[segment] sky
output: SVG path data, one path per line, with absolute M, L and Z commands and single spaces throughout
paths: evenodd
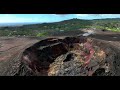
M 92 19 L 96 19 L 111 18 L 120 18 L 120 14 L 0 14 L 0 23 L 13 23 L 28 22 L 41 22 L 39 23 L 48 22 L 58 22 L 64 20 L 73 19 L 71 18 L 86 19 L 90 20 Z

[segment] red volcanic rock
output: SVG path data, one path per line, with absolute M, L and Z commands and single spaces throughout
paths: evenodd
M 99 40 L 92 39 L 84 37 L 67 37 L 63 39 L 53 38 L 49 38 L 41 41 L 26 49 L 23 53 L 21 59 L 21 64 L 18 73 L 15 75 L 20 76 L 96 76 L 102 75 L 100 76 L 109 76 L 114 75 L 114 72 L 113 72 L 115 68 L 113 64 L 115 57 L 116 56 L 110 57 L 114 52 L 110 52 L 113 50 L 111 50 L 108 45 L 106 49 L 103 45 L 107 45 L 105 43 L 101 42 L 99 42 Z M 119 74 L 118 71 L 117 73 Z M 108 50 L 109 48 L 109 52 Z M 109 61 L 110 60 L 112 61 Z

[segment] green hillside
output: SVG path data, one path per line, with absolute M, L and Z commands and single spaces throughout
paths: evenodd
M 93 20 L 92 19 L 93 23 L 93 27 L 95 28 L 102 29 L 106 29 L 107 30 L 120 32 L 120 19 L 118 18 L 113 19 L 115 18 L 111 19 L 103 19 L 97 20 L 99 19 Z
M 120 29 L 120 20 L 119 18 L 111 19 L 102 19 L 88 20 L 84 20 L 73 18 L 75 19 L 65 20 L 60 22 L 48 23 L 36 24 L 30 25 L 18 26 L 20 27 L 16 26 L 18 27 L 1 27 L 0 30 L 0 36 L 43 36 L 52 35 L 53 33 L 68 32 L 73 31 L 77 31 L 78 29 L 87 28 L 91 28 L 104 29 L 114 31 L 118 31 L 119 33 Z

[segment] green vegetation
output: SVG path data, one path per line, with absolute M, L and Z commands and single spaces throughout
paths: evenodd
M 38 36 L 40 37 L 50 35 L 57 33 L 59 33 L 63 31 L 66 32 L 80 29 L 85 28 L 95 28 L 99 30 L 100 29 L 105 29 L 107 30 L 120 32 L 120 20 L 119 18 L 115 19 L 102 19 L 88 20 L 84 20 L 73 18 L 75 19 L 65 20 L 60 22 L 50 23 L 46 23 L 38 24 L 28 25 L 13 27 L 0 27 L 0 36 Z
M 98 29 L 104 29 L 112 31 L 120 32 L 120 19 L 118 18 L 114 19 L 105 19 L 97 20 L 93 20 L 93 24 L 94 22 L 93 27 L 94 27 Z
M 43 33 L 39 33 L 38 32 L 37 37 L 39 37 L 47 36 L 49 34 L 46 32 L 41 32 Z

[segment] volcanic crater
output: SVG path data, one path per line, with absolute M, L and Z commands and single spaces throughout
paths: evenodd
M 119 63 L 119 50 L 104 42 L 97 39 L 90 38 L 81 36 L 76 36 L 78 37 L 66 37 L 62 39 L 58 38 L 49 38 L 42 40 L 38 42 L 26 49 L 24 51 L 21 57 L 21 64 L 18 73 L 16 73 L 16 76 L 109 76 L 120 75 L 119 70 L 120 72 L 120 69 L 118 65 L 115 64 Z

